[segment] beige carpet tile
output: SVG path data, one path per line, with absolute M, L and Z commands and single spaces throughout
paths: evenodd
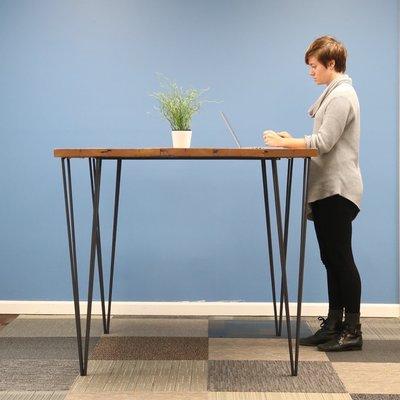
M 198 337 L 122 337 L 110 336 L 112 337 L 102 336 L 93 351 L 91 359 L 104 360 L 127 360 L 131 359 L 144 360 L 208 360 L 208 338 Z
M 76 337 L 76 327 L 74 318 L 17 318 L 2 329 L 0 331 L 0 337 Z M 91 322 L 91 336 L 95 337 L 103 334 L 102 319 L 93 319 Z M 82 336 L 85 335 L 86 324 L 83 320 L 82 327 Z
M 288 339 L 253 339 L 231 338 L 209 338 L 209 360 L 274 360 L 289 361 Z M 314 347 L 308 347 L 300 346 L 299 359 L 302 361 L 329 361 L 325 353 L 319 351 Z M 294 341 L 292 341 L 293 345 L 294 350 Z
M 209 395 L 208 400 L 352 400 L 348 393 L 284 393 L 262 392 L 210 392 Z
M 10 391 L 6 392 L 0 392 L 0 400 L 64 400 L 67 394 L 67 391 L 25 391 L 21 392 Z
M 363 349 L 360 351 L 332 352 L 325 352 L 330 361 L 335 362 L 364 362 L 375 363 L 373 362 L 382 363 L 400 363 L 400 340 L 395 341 L 389 340 L 363 340 Z
M 290 362 L 278 361 L 224 361 L 216 360 L 208 362 L 208 390 L 212 391 L 245 392 L 276 392 L 333 393 L 341 393 L 346 392 L 342 383 L 329 362 L 311 362 L 305 361 L 299 362 L 299 371 L 298 376 L 294 377 L 290 375 Z
M 400 340 L 400 318 L 361 318 L 361 328 L 364 340 Z M 320 324 L 321 322 L 316 319 L 308 318 L 307 317 L 306 322 L 312 331 L 313 333 L 320 328 Z
M 181 318 L 177 319 L 165 318 L 114 318 L 110 327 L 110 336 L 159 336 L 182 337 L 208 337 L 208 319 L 191 319 Z
M 81 376 L 77 377 L 71 389 L 71 393 L 75 393 L 130 392 L 205 392 L 207 388 L 207 361 L 145 361 L 141 360 L 131 361 L 94 361 L 89 362 L 88 375 L 84 377 Z
M 360 362 L 356 363 L 344 362 L 334 362 L 331 364 L 345 386 L 348 393 L 371 394 L 400 394 L 400 363 L 364 363 Z
M 248 318 L 244 319 L 209 319 L 209 337 L 216 338 L 222 337 L 227 338 L 276 338 L 275 320 L 271 319 L 251 319 Z M 307 323 L 301 320 L 300 333 L 301 336 L 306 336 L 312 333 Z M 281 337 L 287 337 L 287 332 L 286 323 L 282 322 L 282 328 Z M 295 320 L 291 321 L 292 338 L 295 334 L 296 323 Z
M 0 360 L 0 391 L 64 391 L 69 389 L 78 374 L 79 369 L 78 362 L 74 360 Z

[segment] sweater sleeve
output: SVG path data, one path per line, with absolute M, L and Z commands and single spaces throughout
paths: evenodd
M 339 96 L 340 97 L 335 97 L 328 103 L 323 116 L 323 120 L 319 130 L 311 135 L 305 137 L 306 143 L 308 148 L 316 148 L 320 155 L 329 152 L 334 146 L 340 138 L 344 130 L 350 114 L 351 112 L 351 105 L 348 98 Z

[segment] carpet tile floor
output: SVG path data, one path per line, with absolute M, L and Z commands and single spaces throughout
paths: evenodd
M 102 320 L 97 316 L 92 320 L 88 373 L 85 377 L 79 376 L 75 323 L 73 316 L 49 315 L 0 315 L 0 400 L 188 400 L 400 400 L 400 318 L 362 318 L 364 345 L 362 352 L 324 353 L 313 347 L 301 347 L 298 377 L 290 376 L 290 370 L 286 324 L 282 324 L 282 337 L 275 336 L 275 324 L 273 318 L 251 317 L 132 317 L 120 316 L 112 318 L 110 335 L 102 334 Z M 319 328 L 319 321 L 315 318 L 302 318 L 301 336 L 307 335 Z M 296 324 L 292 321 L 291 327 L 294 334 Z

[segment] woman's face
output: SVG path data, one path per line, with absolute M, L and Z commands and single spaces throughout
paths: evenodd
M 308 60 L 309 70 L 309 75 L 313 78 L 315 83 L 318 85 L 327 85 L 332 81 L 333 73 L 334 70 L 332 66 L 328 65 L 328 68 L 327 68 L 317 60 L 314 56 L 310 56 Z

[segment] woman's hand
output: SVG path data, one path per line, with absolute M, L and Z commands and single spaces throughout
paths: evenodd
M 271 130 L 267 130 L 263 132 L 263 139 L 265 144 L 269 146 L 276 147 L 282 147 L 283 145 L 284 138 L 277 133 Z

